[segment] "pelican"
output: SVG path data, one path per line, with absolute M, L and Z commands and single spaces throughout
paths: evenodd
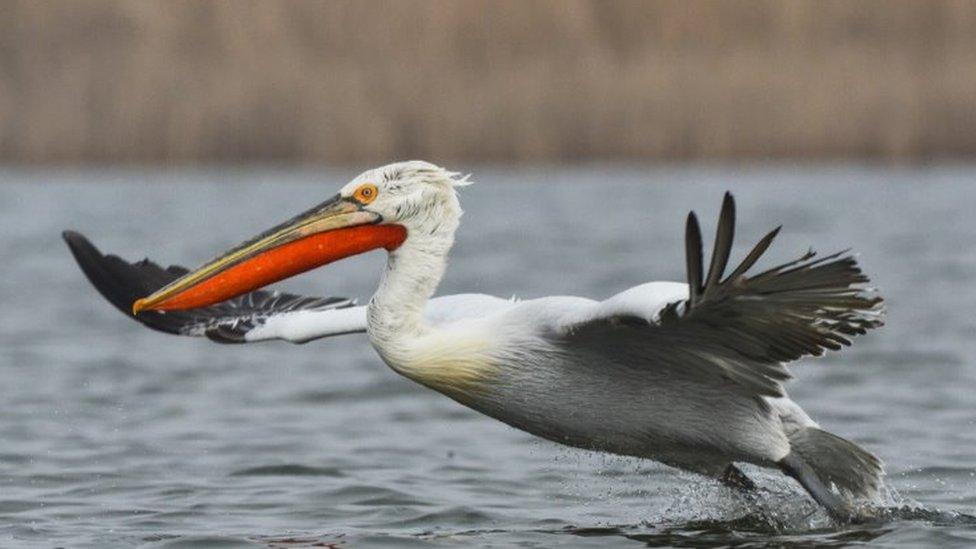
M 100 252 L 82 235 L 67 230 L 63 236 L 84 273 L 104 297 L 127 315 L 155 330 L 231 343 L 282 340 L 298 343 L 344 334 L 365 333 L 382 360 L 397 373 L 522 431 L 571 447 L 648 459 L 711 478 L 746 492 L 756 488 L 737 462 L 779 470 L 796 480 L 837 521 L 856 521 L 865 516 L 865 503 L 878 499 L 883 467 L 871 452 L 818 426 L 784 391 L 788 362 L 850 345 L 850 339 L 884 323 L 883 302 L 848 252 L 817 258 L 812 251 L 795 260 L 752 275 L 751 270 L 781 229 L 767 233 L 736 267 L 727 272 L 735 225 L 735 202 L 726 192 L 708 270 L 704 272 L 701 231 L 694 211 L 688 214 L 685 237 L 687 282 L 647 282 L 600 301 L 569 295 L 519 301 L 478 294 L 435 296 L 462 213 L 457 192 L 469 179 L 427 162 L 410 160 L 366 171 L 341 188 L 337 195 L 190 271 L 175 265 L 165 269 L 147 260 L 133 263 Z M 386 249 L 388 258 L 376 292 L 364 307 L 344 298 L 315 298 L 262 290 L 266 285 L 331 262 L 374 249 Z

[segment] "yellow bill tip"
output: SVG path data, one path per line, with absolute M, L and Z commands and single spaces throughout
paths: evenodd
M 146 298 L 142 298 L 135 301 L 132 306 L 132 314 L 137 315 L 141 311 L 147 308 L 148 302 Z

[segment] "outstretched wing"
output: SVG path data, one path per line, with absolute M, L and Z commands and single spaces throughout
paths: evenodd
M 784 363 L 809 355 L 819 356 L 827 349 L 835 350 L 850 344 L 850 338 L 884 324 L 883 300 L 864 285 L 870 281 L 846 251 L 817 259 L 812 251 L 796 260 L 753 275 L 746 274 L 772 243 L 780 228 L 768 233 L 727 276 L 725 272 L 732 246 L 735 221 L 735 200 L 726 192 L 720 216 L 714 249 L 707 275 L 703 273 L 702 244 L 699 224 L 693 211 L 687 218 L 686 237 L 688 285 L 659 283 L 620 294 L 559 325 L 556 336 L 565 345 L 585 353 L 592 353 L 646 366 L 665 369 L 703 381 L 730 383 L 733 390 L 752 396 L 783 396 L 781 383 L 790 377 Z
M 219 343 L 241 343 L 269 339 L 284 339 L 301 342 L 322 337 L 365 330 L 365 313 L 351 299 L 332 297 L 305 297 L 287 293 L 267 291 L 255 291 L 209 307 L 183 311 L 145 311 L 133 316 L 132 305 L 135 300 L 145 296 L 185 274 L 188 270 L 177 265 L 164 268 L 146 259 L 131 264 L 115 255 L 103 255 L 84 235 L 71 231 L 64 231 L 63 237 L 83 272 L 99 292 L 122 313 L 153 329 L 166 333 L 190 336 L 204 336 Z

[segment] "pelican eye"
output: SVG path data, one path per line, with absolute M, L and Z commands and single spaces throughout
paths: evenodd
M 362 204 L 368 204 L 374 200 L 378 194 L 378 189 L 375 184 L 368 183 L 359 187 L 354 193 L 354 198 Z

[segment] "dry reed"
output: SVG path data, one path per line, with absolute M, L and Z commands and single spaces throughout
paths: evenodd
M 395 158 L 422 157 L 436 160 L 561 161 L 581 159 L 863 158 L 907 160 L 971 156 L 976 148 L 976 2 L 929 0 L 724 1 L 451 0 L 327 1 L 239 0 L 3 0 L 0 7 L 0 162 L 17 163 L 253 161 L 380 162 Z

